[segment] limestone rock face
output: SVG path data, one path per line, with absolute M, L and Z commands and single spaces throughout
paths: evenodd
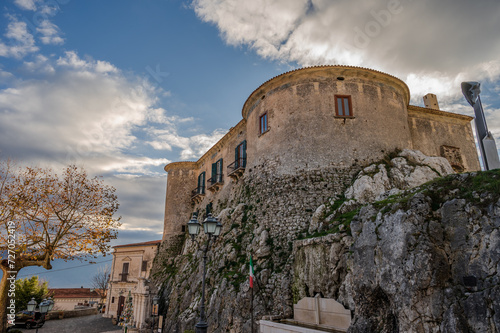
M 352 237 L 339 233 L 302 241 L 296 241 L 294 245 L 295 255 L 293 288 L 298 297 L 319 293 L 326 297 L 334 298 L 352 311 L 354 315 L 349 332 L 500 332 L 500 170 L 488 173 L 453 175 L 403 194 L 385 202 L 366 205 L 362 207 L 352 221 L 350 226 Z
M 404 190 L 418 186 L 438 177 L 455 173 L 446 158 L 438 157 L 431 157 L 424 155 L 419 151 L 405 149 L 399 153 L 397 157 L 392 158 L 387 164 L 374 164 L 365 168 L 359 173 L 354 182 L 346 191 L 345 196 L 349 199 L 354 199 L 360 203 L 367 203 L 379 200 L 386 196 L 398 193 L 400 190 Z
M 403 151 L 386 161 L 366 167 L 361 171 L 355 167 L 308 170 L 292 175 L 280 175 L 255 167 L 236 182 L 229 184 L 227 198 L 213 203 L 213 212 L 223 223 L 222 233 L 210 249 L 206 279 L 206 310 L 211 332 L 249 332 L 251 302 L 248 279 L 248 261 L 251 253 L 255 269 L 253 308 L 256 322 L 264 316 L 293 317 L 293 303 L 304 297 L 312 297 L 318 294 L 338 301 L 354 313 L 350 332 L 497 332 L 500 327 L 500 172 L 453 175 L 427 183 L 429 180 L 452 172 L 447 160 L 439 158 L 430 158 L 413 151 Z M 165 315 L 165 332 L 180 333 L 192 330 L 198 320 L 202 280 L 203 255 L 187 235 L 180 235 L 169 245 L 165 243 L 156 258 L 152 275 L 161 295 L 159 312 Z M 205 236 L 200 235 L 197 240 L 204 244 Z

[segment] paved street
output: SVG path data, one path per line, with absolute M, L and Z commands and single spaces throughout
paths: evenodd
M 120 327 L 112 324 L 110 318 L 103 318 L 101 314 L 57 320 L 50 320 L 46 321 L 43 327 L 38 329 L 40 333 L 90 333 L 121 332 Z M 29 332 L 34 333 L 34 329 L 29 330 L 22 328 L 17 328 L 24 332 Z

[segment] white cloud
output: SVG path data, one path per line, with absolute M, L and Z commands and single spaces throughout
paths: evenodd
M 52 64 L 48 58 L 40 54 L 38 54 L 34 57 L 34 61 L 26 61 L 24 62 L 24 66 L 28 71 L 33 72 L 39 72 L 49 74 L 55 73 L 55 70 Z
M 37 32 L 41 34 L 40 40 L 41 40 L 43 44 L 50 44 L 55 45 L 62 44 L 64 43 L 64 39 L 60 36 L 60 31 L 58 27 L 53 23 L 48 20 L 45 20 L 40 23 L 40 25 L 36 28 Z
M 57 159 L 94 158 L 101 156 L 113 157 L 122 156 L 122 151 L 133 146 L 137 139 L 132 132 L 134 128 L 145 125 L 150 109 L 153 110 L 156 99 L 154 90 L 126 77 L 110 64 L 91 60 L 87 61 L 80 59 L 74 52 L 70 52 L 55 63 L 40 55 L 32 62 L 26 62 L 25 67 L 35 72 L 36 78 L 21 81 L 7 89 L 0 90 L 0 143 L 2 153 L 15 156 L 20 152 Z M 52 65 L 52 70 L 47 74 L 47 67 Z M 124 169 L 122 161 L 119 168 Z
M 67 67 L 74 70 L 86 72 L 103 73 L 118 73 L 118 69 L 114 66 L 108 62 L 97 60 L 89 59 L 85 60 L 80 58 L 75 51 L 67 51 L 64 56 L 60 57 L 57 61 L 57 65 L 63 67 Z
M 114 186 L 117 190 L 120 206 L 119 212 L 123 217 L 121 222 L 123 223 L 121 230 L 147 231 L 159 233 L 159 237 L 154 239 L 160 239 L 163 229 L 164 205 L 167 175 L 163 170 L 163 166 L 158 168 L 161 173 L 151 176 L 131 177 L 115 176 L 105 177 L 105 182 Z M 124 237 L 120 232 L 120 238 Z
M 85 167 L 92 173 L 139 175 L 163 173 L 162 167 L 172 161 L 164 156 L 146 157 L 131 152 L 145 149 L 168 150 L 180 148 L 180 160 L 195 158 L 200 156 L 224 135 L 225 131 L 217 130 L 210 134 L 200 134 L 189 136 L 179 133 L 178 124 L 193 122 L 193 118 L 170 115 L 162 108 L 156 107 L 157 97 L 163 93 L 140 78 L 126 76 L 114 66 L 107 62 L 80 58 L 76 52 L 71 51 L 56 60 L 38 54 L 31 62 L 26 61 L 23 66 L 33 74 L 33 78 L 17 82 L 7 89 L 0 90 L 0 153 L 15 158 L 46 161 L 64 164 L 85 161 Z M 144 143 L 139 136 L 146 135 L 149 141 Z M 175 154 L 169 154 L 176 159 Z
M 16 18 L 11 18 L 11 22 L 8 24 L 7 31 L 4 36 L 10 40 L 8 44 L 0 41 L 0 56 L 7 57 L 11 57 L 19 59 L 23 58 L 26 55 L 38 51 L 39 49 L 36 45 L 32 34 L 28 31 L 26 22 L 21 22 L 15 19 Z
M 150 128 L 148 131 L 149 136 L 154 138 L 154 140 L 146 142 L 152 147 L 157 150 L 164 150 L 171 151 L 174 147 L 181 148 L 180 159 L 183 160 L 197 159 L 202 155 L 228 132 L 224 130 L 218 129 L 209 134 L 200 134 L 189 137 L 179 135 L 174 127 L 166 129 Z
M 406 79 L 414 96 L 432 88 L 445 98 L 457 97 L 460 92 L 459 81 L 466 76 L 475 80 L 499 80 L 500 74 L 498 55 L 500 51 L 500 39 L 497 33 L 500 29 L 500 8 L 497 0 L 486 0 L 479 3 L 466 0 L 424 0 L 420 1 L 402 0 L 373 1 L 369 0 L 347 1 L 313 0 L 259 0 L 243 2 L 236 0 L 193 0 L 192 4 L 196 13 L 202 20 L 216 25 L 225 41 L 231 45 L 246 45 L 264 58 L 297 63 L 301 66 L 332 64 L 356 65 L 381 70 Z
M 133 176 L 139 174 L 159 174 L 159 172 L 151 173 L 148 168 L 152 166 L 161 168 L 172 161 L 164 158 L 160 158 L 156 159 L 145 157 L 131 157 L 122 156 L 113 160 L 109 159 L 101 165 L 101 170 L 108 172 L 113 172 L 121 174 L 128 176 Z
M 9 72 L 5 71 L 0 68 L 0 83 L 5 83 L 9 82 L 15 78 L 13 74 Z
M 27 10 L 35 11 L 37 8 L 36 2 L 37 3 L 40 1 L 38 0 L 15 0 L 14 3 L 19 7 L 22 9 Z

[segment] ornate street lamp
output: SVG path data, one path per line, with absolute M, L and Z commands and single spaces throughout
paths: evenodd
M 33 297 L 27 304 L 27 309 L 30 313 L 31 312 L 35 311 L 37 304 L 37 303 Z
M 41 317 L 37 320 L 36 331 L 38 333 L 38 331 L 40 319 L 44 318 L 46 313 L 53 309 L 54 303 L 50 297 L 48 298 L 50 299 L 43 299 L 41 303 L 39 305 L 39 310 L 41 314 Z M 28 303 L 27 306 L 27 310 L 31 312 L 34 312 L 37 306 L 37 303 L 33 297 Z
M 47 301 L 49 302 L 49 306 L 48 310 L 49 312 L 52 311 L 52 310 L 54 306 L 54 302 L 50 296 Z
M 195 333 L 207 333 L 208 324 L 206 320 L 205 309 L 205 283 L 206 269 L 207 253 L 210 247 L 212 238 L 215 241 L 220 234 L 222 229 L 222 225 L 218 219 L 214 217 L 209 213 L 205 220 L 203 222 L 203 228 L 205 233 L 208 237 L 204 248 L 201 248 L 200 244 L 195 238 L 199 233 L 200 229 L 200 225 L 197 220 L 197 214 L 193 213 L 192 219 L 188 222 L 188 231 L 193 242 L 197 244 L 199 250 L 203 251 L 203 264 L 202 287 L 202 297 L 200 305 L 200 315 L 199 322 L 195 326 Z

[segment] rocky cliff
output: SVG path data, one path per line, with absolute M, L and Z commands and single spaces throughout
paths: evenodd
M 254 172 L 239 181 L 230 200 L 215 205 L 216 212 L 224 226 L 223 233 L 210 251 L 207 272 L 207 313 L 211 332 L 250 332 L 250 296 L 248 282 L 248 258 L 251 253 L 254 259 L 257 280 L 253 305 L 256 319 L 264 315 L 292 316 L 292 305 L 301 298 L 319 293 L 324 297 L 334 298 L 352 311 L 353 319 L 349 332 L 496 332 L 500 327 L 500 234 L 500 171 L 452 175 L 415 187 L 432 179 L 452 173 L 452 169 L 444 159 L 427 157 L 417 152 L 403 151 L 365 169 L 322 170 L 278 178 L 271 173 Z M 185 235 L 165 243 L 155 262 L 154 275 L 162 296 L 160 312 L 166 314 L 166 332 L 182 332 L 193 329 L 197 321 L 201 290 L 201 254 Z
M 297 299 L 308 294 L 320 293 L 324 296 L 336 299 L 353 311 L 353 322 L 348 332 L 500 332 L 500 170 L 491 172 L 451 175 L 384 200 L 363 206 L 352 220 L 350 226 L 351 235 L 336 233 L 317 238 L 295 242 L 294 281 L 293 287 Z

